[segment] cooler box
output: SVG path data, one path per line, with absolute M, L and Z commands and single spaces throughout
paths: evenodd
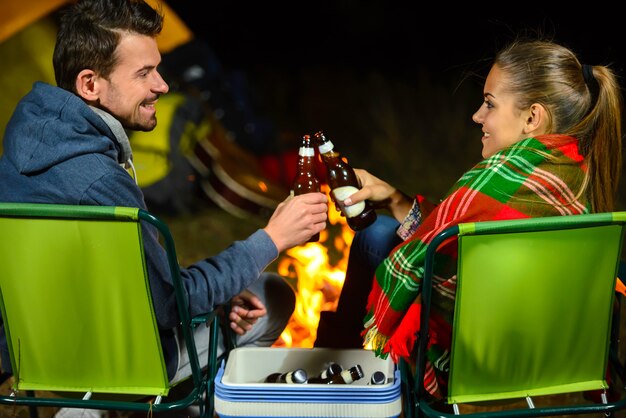
M 215 411 L 221 418 L 240 417 L 356 417 L 360 418 L 373 417 L 399 417 L 402 409 L 401 400 L 400 375 L 390 358 L 384 360 L 376 357 L 372 351 L 359 349 L 295 348 L 276 348 L 242 347 L 232 350 L 226 363 L 222 362 L 215 379 Z M 278 371 L 282 373 L 301 368 L 307 371 L 308 376 L 318 375 L 329 362 L 335 362 L 347 369 L 357 364 L 361 365 L 365 377 L 350 384 L 307 384 L 264 383 L 265 377 Z M 376 371 L 382 371 L 387 377 L 387 383 L 376 385 L 369 385 L 370 377 Z

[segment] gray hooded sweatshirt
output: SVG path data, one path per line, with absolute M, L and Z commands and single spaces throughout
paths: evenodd
M 97 113 L 72 92 L 37 81 L 32 89 L 19 103 L 6 128 L 3 145 L 3 154 L 0 158 L 0 202 L 47 203 L 81 205 L 125 206 L 146 209 L 142 192 L 132 177 L 122 166 L 128 156 L 128 147 L 124 146 L 125 136 L 110 119 Z M 278 255 L 277 248 L 265 232 L 261 228 L 245 240 L 235 242 L 219 254 L 180 269 L 191 316 L 208 312 L 249 286 Z M 178 359 L 173 337 L 178 318 L 174 294 L 165 251 L 159 243 L 156 230 L 151 225 L 143 225 L 146 262 L 157 320 L 160 328 L 169 377 L 173 377 Z M 0 342 L 3 370 L 11 372 L 10 362 L 3 329 L 0 329 Z

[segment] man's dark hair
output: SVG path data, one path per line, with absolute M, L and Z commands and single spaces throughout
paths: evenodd
M 85 69 L 90 69 L 107 79 L 117 62 L 117 58 L 114 53 L 123 32 L 130 32 L 155 37 L 162 31 L 163 17 L 160 7 L 156 10 L 142 0 L 79 0 L 62 12 L 53 58 L 53 64 L 56 82 L 58 86 L 69 91 L 76 93 L 75 81 L 79 72 Z

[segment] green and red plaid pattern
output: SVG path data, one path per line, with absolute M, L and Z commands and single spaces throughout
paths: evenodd
M 420 204 L 424 220 L 408 239 L 394 249 L 376 270 L 374 283 L 368 300 L 368 313 L 365 319 L 365 340 L 381 358 L 390 354 L 396 363 L 401 356 L 414 366 L 414 351 L 420 320 L 420 292 L 426 246 L 433 238 L 447 227 L 460 223 L 589 213 L 591 207 L 586 195 L 580 193 L 587 168 L 578 150 L 578 142 L 575 138 L 563 135 L 546 135 L 523 140 L 479 163 L 461 176 L 442 202 L 427 214 L 425 205 Z M 449 352 L 456 285 L 456 240 L 452 240 L 438 249 L 433 285 L 430 327 L 431 335 L 427 356 L 429 360 L 425 381 L 428 391 L 435 396 L 445 396 Z

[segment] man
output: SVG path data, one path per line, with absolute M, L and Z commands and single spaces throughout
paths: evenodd
M 80 0 L 64 11 L 56 41 L 53 62 L 57 87 L 38 81 L 17 106 L 4 134 L 4 154 L 0 159 L 0 201 L 123 206 L 146 208 L 142 192 L 135 182 L 131 149 L 124 129 L 150 131 L 157 125 L 156 108 L 159 97 L 168 92 L 168 86 L 157 70 L 161 58 L 155 38 L 162 31 L 163 15 L 141 0 Z M 323 193 L 313 193 L 287 199 L 279 204 L 266 226 L 242 241 L 238 241 L 216 256 L 202 260 L 181 271 L 192 315 L 207 312 L 230 300 L 233 307 L 228 319 L 240 345 L 270 346 L 281 334 L 294 308 L 295 298 L 289 285 L 279 276 L 261 272 L 284 250 L 303 243 L 326 226 L 327 199 Z M 172 381 L 178 381 L 190 375 L 185 348 L 179 345 L 176 328 L 178 320 L 165 252 L 159 243 L 156 231 L 151 226 L 144 226 L 145 254 L 158 324 L 161 329 L 168 374 Z M 0 340 L 3 369 L 11 369 L 3 329 Z M 198 327 L 202 337 L 204 352 L 208 335 L 207 327 Z

